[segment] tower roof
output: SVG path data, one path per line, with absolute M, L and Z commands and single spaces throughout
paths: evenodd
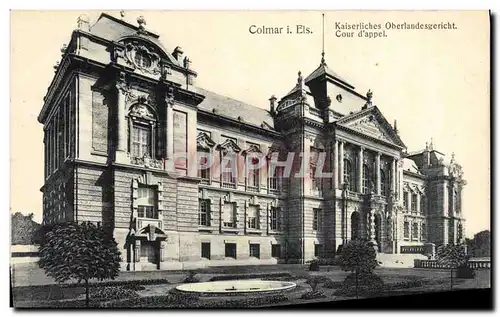
M 354 89 L 355 88 L 344 79 L 328 67 L 326 63 L 325 64 L 324 59 L 322 59 L 322 61 L 318 68 L 312 72 L 309 76 L 307 76 L 304 82 L 306 84 L 314 79 L 323 77 L 325 78 L 341 84 L 350 88 L 350 89 Z

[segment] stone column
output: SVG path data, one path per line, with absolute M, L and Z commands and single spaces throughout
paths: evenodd
M 128 138 L 127 133 L 126 112 L 125 114 L 126 108 L 125 99 L 128 92 L 128 87 L 124 81 L 117 81 L 116 85 L 117 91 L 117 145 L 116 149 L 115 160 L 119 162 L 124 162 L 127 157 L 127 140 Z
M 411 195 L 412 195 L 411 191 L 407 191 L 406 193 L 407 197 L 407 201 L 408 203 L 406 212 L 412 213 L 411 206 L 411 197 L 412 199 Z M 402 193 L 404 194 L 404 190 Z M 410 231 L 411 233 L 411 229 L 410 227 Z
M 357 180 L 357 191 L 360 193 L 362 193 L 362 188 L 363 170 L 363 155 L 364 147 L 360 147 L 359 149 L 358 156 L 358 171 Z
M 174 135 L 173 115 L 173 111 L 172 104 L 167 101 L 166 108 L 166 159 L 170 160 L 173 159 L 173 145 Z
M 340 185 L 344 184 L 344 143 L 345 143 L 344 141 L 340 141 L 339 158 L 338 157 L 339 164 L 339 168 L 338 179 Z
M 399 176 L 399 184 L 398 182 L 396 183 L 398 195 L 399 198 L 400 196 L 400 200 L 402 199 L 403 189 L 403 161 L 401 160 L 400 159 L 397 163 L 397 172 Z
M 419 193 L 417 193 L 416 206 L 416 212 L 417 214 L 421 214 L 422 212 L 421 208 L 420 203 L 421 198 Z
M 339 161 L 338 150 L 338 140 L 335 140 L 334 146 L 333 157 L 333 164 L 334 164 L 333 168 L 334 172 L 333 181 L 334 182 L 333 185 L 334 189 L 336 189 L 340 186 L 338 186 L 339 182 L 339 172 L 338 168 L 339 164 L 338 159 Z
M 393 158 L 391 164 L 391 191 L 394 193 L 396 193 L 396 177 L 397 179 L 396 172 L 396 160 L 397 159 Z
M 381 153 L 377 153 L 376 156 L 376 193 L 377 195 L 381 195 L 381 175 L 380 171 L 381 167 L 380 159 L 381 157 Z
M 141 241 L 139 240 L 135 240 L 135 262 L 140 262 L 141 245 Z

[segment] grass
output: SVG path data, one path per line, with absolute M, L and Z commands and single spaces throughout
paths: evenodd
M 211 277 L 215 280 L 260 277 L 258 278 L 294 281 L 306 292 L 310 290 L 306 281 L 316 280 L 315 291 L 325 295 L 324 299 L 313 298 L 309 299 L 300 299 L 300 294 L 295 297 L 286 293 L 286 297 L 272 298 L 268 296 L 260 296 L 261 299 L 217 299 L 209 304 L 194 300 L 182 301 L 162 292 L 163 287 L 168 288 L 176 285 L 168 282 L 173 275 L 163 271 L 162 276 L 169 279 L 138 279 L 142 277 L 149 278 L 154 275 L 148 273 L 141 275 L 139 271 L 134 274 L 135 280 L 120 280 L 93 284 L 92 289 L 97 290 L 107 286 L 125 286 L 133 291 L 138 291 L 140 296 L 136 298 L 101 301 L 91 300 L 91 306 L 96 307 L 207 307 L 211 308 L 220 307 L 250 307 L 296 303 L 323 300 L 329 301 L 352 297 L 352 294 L 335 294 L 342 286 L 342 282 L 349 273 L 341 271 L 337 268 L 327 270 L 323 266 L 321 272 L 308 272 L 302 267 L 295 266 L 287 270 L 279 266 L 274 268 L 270 266 L 265 268 L 247 267 L 215 268 L 211 270 L 196 271 L 196 276 L 203 276 L 207 281 Z M 384 287 L 382 291 L 375 294 L 367 294 L 364 297 L 401 295 L 407 293 L 416 293 L 449 290 L 449 272 L 445 270 L 401 269 L 377 268 L 374 272 L 380 276 L 384 283 Z M 84 303 L 81 299 L 85 291 L 84 287 L 77 285 L 45 285 L 41 286 L 33 286 L 13 287 L 14 307 L 84 307 Z M 478 280 L 467 280 L 455 279 L 454 288 L 477 288 Z M 487 283 L 480 284 L 489 286 L 490 272 L 488 270 L 477 275 L 483 279 L 487 279 Z M 186 277 L 187 272 L 183 272 L 181 276 Z M 139 286 L 150 284 L 144 288 Z

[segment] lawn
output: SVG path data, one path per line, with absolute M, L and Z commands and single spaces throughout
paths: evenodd
M 295 304 L 322 301 L 342 300 L 355 297 L 353 293 L 343 293 L 339 291 L 345 278 L 349 274 L 336 267 L 323 266 L 319 272 L 308 272 L 305 266 L 298 265 L 275 265 L 277 266 L 232 267 L 196 270 L 196 278 L 201 282 L 216 280 L 229 280 L 251 278 L 257 278 L 293 281 L 299 286 L 294 291 L 276 295 L 264 295 L 238 299 L 222 297 L 209 300 L 193 298 L 181 298 L 170 291 L 187 277 L 187 272 L 124 272 L 114 281 L 93 284 L 91 290 L 92 306 L 97 307 L 248 307 Z M 382 291 L 375 294 L 367 293 L 360 297 L 383 296 L 392 296 L 405 294 L 440 291 L 446 291 L 450 289 L 449 271 L 443 270 L 396 268 L 377 268 L 375 272 L 381 279 L 384 285 Z M 73 285 L 52 285 L 13 286 L 14 307 L 84 307 L 85 288 Z M 455 279 L 453 289 L 474 288 L 490 288 L 490 270 L 478 270 L 475 279 Z M 323 281 L 315 287 L 314 292 L 307 282 L 312 276 Z

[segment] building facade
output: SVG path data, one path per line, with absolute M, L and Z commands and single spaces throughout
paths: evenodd
M 299 73 L 291 91 L 279 99 L 273 96 L 269 100 L 269 109 L 263 109 L 196 87 L 196 73 L 180 47 L 170 51 L 163 47 L 158 36 L 144 27 L 146 21 L 140 16 L 137 27 L 103 13 L 91 27 L 86 17 L 81 17 L 68 45 L 62 48 L 62 59 L 55 67 L 55 75 L 46 95 L 38 120 L 44 126 L 45 162 L 45 179 L 43 187 L 43 220 L 46 224 L 64 221 L 91 221 L 100 223 L 112 233 L 122 251 L 122 270 L 182 269 L 220 265 L 300 263 L 317 258 L 332 258 L 342 245 L 352 239 L 368 239 L 380 253 L 421 253 L 426 243 L 442 244 L 456 243 L 463 239 L 462 189 L 465 184 L 461 167 L 453 156 L 449 159 L 430 144 L 420 151 L 408 153 L 395 125 L 389 124 L 373 101 L 371 92 L 363 95 L 328 67 L 323 57 L 318 68 L 305 78 Z

